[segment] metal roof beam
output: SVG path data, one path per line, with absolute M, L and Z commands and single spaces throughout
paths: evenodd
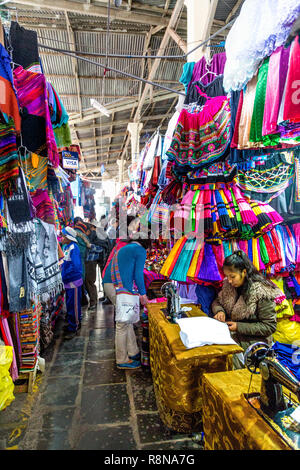
M 20 4 L 36 8 L 40 10 L 41 6 L 46 9 L 61 11 L 66 11 L 83 15 L 88 15 L 102 17 L 107 17 L 107 7 L 94 4 L 84 4 L 69 0 L 58 0 L 54 1 L 48 0 L 43 0 L 42 6 L 40 0 L 13 0 L 11 5 L 15 6 Z M 129 11 L 118 8 L 111 8 L 111 21 L 117 20 L 118 21 L 125 21 L 133 23 L 167 26 L 169 20 L 163 17 L 159 12 L 155 13 L 153 8 L 148 6 L 142 10 L 144 11 Z
M 72 63 L 73 74 L 75 79 L 77 92 L 78 107 L 81 118 L 82 116 L 82 106 L 80 90 L 80 84 L 78 74 L 78 63 L 77 59 L 72 57 L 71 59 Z M 67 11 L 64 11 L 65 15 L 70 46 L 70 50 L 75 52 L 76 51 L 75 40 L 75 35 L 72 28 L 70 21 L 69 16 Z
M 103 136 L 95 136 L 95 139 L 98 140 L 105 140 L 110 139 L 116 137 L 121 137 L 127 134 L 127 130 L 123 132 L 116 133 L 101 135 Z M 86 142 L 90 142 L 93 138 L 94 137 L 84 137 L 86 138 L 81 138 L 80 141 L 82 143 Z M 158 128 L 156 127 L 152 128 L 148 128 L 144 130 L 147 132 L 153 132 Z M 160 129 L 165 130 L 168 128 L 165 126 Z
M 127 103 L 121 104 L 118 102 L 105 105 L 106 109 L 112 112 L 114 111 L 117 112 L 125 111 L 130 109 L 134 111 L 135 107 L 139 106 L 139 100 L 128 100 Z M 92 120 L 96 117 L 100 117 L 100 113 L 95 111 L 93 107 L 88 110 L 85 111 L 87 112 L 83 114 L 82 120 L 79 116 L 69 119 L 69 125 L 76 124 L 86 121 Z M 158 102 L 171 99 L 179 95 L 175 92 L 173 93 L 170 92 L 166 93 L 154 94 L 152 102 Z M 144 104 L 146 104 L 151 100 L 148 96 L 145 100 Z

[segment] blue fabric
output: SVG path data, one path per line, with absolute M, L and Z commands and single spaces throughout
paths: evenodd
M 13 77 L 12 70 L 10 64 L 11 60 L 9 55 L 5 48 L 0 43 L 0 75 L 5 79 L 11 82 L 11 83 L 13 87 Z
M 295 345 L 285 344 L 277 342 L 271 347 L 276 351 L 278 360 L 281 364 L 289 369 L 295 376 L 300 381 L 300 347 Z
M 206 313 L 209 316 L 213 316 L 212 312 L 211 311 L 211 305 L 217 294 L 215 288 L 211 287 L 212 286 L 197 285 L 196 289 L 197 301 L 201 306 L 202 311 Z
M 67 313 L 68 331 L 76 331 L 81 321 L 81 306 L 82 286 L 74 288 L 66 289 L 66 303 Z
M 74 242 L 64 246 L 64 252 L 65 258 L 62 267 L 62 279 L 64 284 L 66 284 L 82 279 L 82 266 L 80 252 L 78 245 Z
M 112 262 L 111 260 L 105 272 L 105 274 L 102 280 L 103 285 L 105 283 L 112 283 L 111 270 L 112 266 Z
M 100 246 L 99 246 L 92 244 L 90 249 L 89 250 L 88 255 L 87 253 L 86 261 L 97 261 L 101 252 L 103 252 L 103 248 Z
M 183 65 L 183 71 L 181 76 L 179 80 L 185 87 L 185 88 L 186 93 L 190 82 L 192 78 L 195 62 L 188 62 Z
M 134 291 L 133 287 L 133 283 L 135 282 L 140 295 L 146 295 L 146 290 L 144 280 L 144 274 L 143 274 L 146 258 L 146 250 L 140 245 L 136 243 L 130 243 L 122 247 L 118 252 L 118 263 L 120 275 L 123 286 L 127 291 L 132 292 Z M 109 272 L 110 265 L 107 270 Z

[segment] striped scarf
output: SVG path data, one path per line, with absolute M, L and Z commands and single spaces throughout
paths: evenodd
M 19 175 L 19 165 L 17 149 L 16 136 L 16 132 L 13 121 L 14 120 L 10 119 L 7 124 L 0 124 L 0 192 L 4 194 L 6 198 L 8 197 L 17 191 L 17 179 Z

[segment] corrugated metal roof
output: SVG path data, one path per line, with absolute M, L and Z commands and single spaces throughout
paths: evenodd
M 105 53 L 108 43 L 110 52 L 117 54 L 127 54 L 142 55 L 145 47 L 146 34 L 150 29 L 150 24 L 144 24 L 134 21 L 126 21 L 118 19 L 116 11 L 112 6 L 113 20 L 110 24 L 109 36 L 107 36 L 107 18 L 103 16 L 94 16 L 89 13 L 87 0 L 75 0 L 84 7 L 81 13 L 69 12 L 68 16 L 74 33 L 75 44 L 70 44 L 70 38 L 68 33 L 65 12 L 61 10 L 32 9 L 24 5 L 18 5 L 18 19 L 21 25 L 28 29 L 33 29 L 37 31 L 39 43 L 55 48 L 71 50 L 73 45 L 78 51 L 90 53 Z M 82 112 L 91 112 L 91 96 L 105 105 L 115 106 L 114 121 L 112 115 L 108 118 L 103 115 L 94 113 L 94 120 L 85 121 L 75 125 L 84 156 L 91 157 L 107 152 L 109 141 L 111 146 L 110 161 L 115 161 L 121 154 L 111 152 L 122 148 L 127 134 L 127 125 L 134 115 L 135 110 L 129 102 L 130 98 L 136 101 L 140 90 L 145 86 L 141 82 L 111 71 L 106 71 L 103 81 L 104 68 L 78 58 L 76 62 Z M 72 59 L 66 55 L 40 48 L 43 69 L 46 76 L 58 92 L 68 113 L 79 113 L 79 108 L 76 81 Z M 162 121 L 164 126 L 168 123 L 168 112 L 172 114 L 171 106 L 174 101 L 174 96 L 163 101 L 146 103 L 140 113 L 144 125 L 141 134 L 141 143 L 149 137 L 149 129 L 155 129 Z M 143 69 L 143 77 L 147 77 L 153 60 L 113 58 L 95 57 L 87 55 L 87 59 L 128 73 L 140 77 Z M 185 61 L 162 59 L 159 65 L 154 81 L 161 81 L 170 88 L 180 89 L 179 81 Z M 170 0 L 168 12 L 163 11 L 167 0 L 134 0 L 131 12 L 146 12 L 147 6 L 151 6 L 153 14 L 160 18 L 166 13 L 169 18 L 177 0 Z M 219 0 L 216 12 L 215 20 L 225 21 L 238 0 Z M 158 52 L 164 32 L 163 30 L 151 37 L 149 48 L 152 56 Z M 186 12 L 184 8 L 176 27 L 182 39 L 186 41 Z M 182 51 L 172 38 L 170 39 L 164 55 L 183 55 Z M 93 147 L 95 143 L 94 136 L 111 135 L 111 127 L 113 135 L 110 139 L 101 140 L 97 137 L 96 148 L 85 152 L 84 149 Z M 107 6 L 107 2 L 93 1 L 94 5 Z M 153 94 L 163 93 L 161 89 L 153 87 Z M 122 5 L 123 11 L 128 4 L 125 0 Z M 130 144 L 127 153 L 130 155 Z M 128 109 L 122 110 L 125 105 Z

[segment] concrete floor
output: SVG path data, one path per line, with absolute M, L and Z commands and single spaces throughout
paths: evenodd
M 193 440 L 191 435 L 180 434 L 166 428 L 160 419 L 157 409 L 150 370 L 146 368 L 130 371 L 119 370 L 115 367 L 113 310 L 111 306 L 102 307 L 100 303 L 96 312 L 83 312 L 82 325 L 79 335 L 69 341 L 62 341 L 62 331 L 63 321 L 59 321 L 56 330 L 56 338 L 42 355 L 46 362 L 45 372 L 37 375 L 33 394 L 15 394 L 15 399 L 10 406 L 0 413 L 0 449 L 33 450 L 193 450 L 202 450 L 202 446 Z

